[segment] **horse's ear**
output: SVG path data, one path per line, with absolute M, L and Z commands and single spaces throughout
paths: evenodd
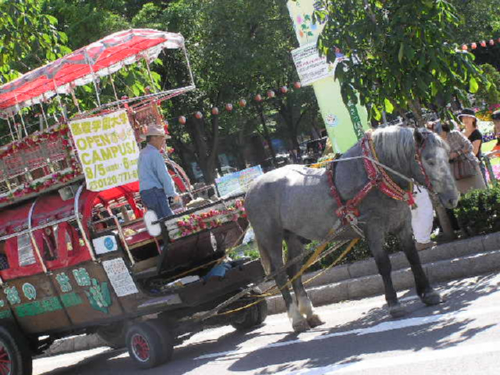
M 424 135 L 423 135 L 421 130 L 417 128 L 416 128 L 414 132 L 414 136 L 415 142 L 417 146 L 422 146 L 422 143 L 423 145 L 425 138 L 424 140 Z

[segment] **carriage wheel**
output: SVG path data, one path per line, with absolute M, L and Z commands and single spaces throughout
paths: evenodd
M 173 351 L 173 337 L 162 322 L 155 320 L 135 324 L 130 327 L 127 333 L 126 339 L 129 355 L 140 368 L 147 369 L 152 368 L 164 363 L 171 359 Z
M 260 325 L 264 322 L 268 315 L 268 306 L 266 300 L 263 301 L 244 310 L 240 312 L 238 317 L 231 324 L 234 328 L 240 331 L 245 331 L 256 327 Z M 259 288 L 255 288 L 253 293 L 260 294 L 263 292 Z M 243 303 L 247 304 L 253 301 L 251 299 Z
M 32 375 L 32 357 L 31 352 L 23 335 L 16 329 L 12 327 L 7 328 L 5 327 L 0 327 L 0 375 Z

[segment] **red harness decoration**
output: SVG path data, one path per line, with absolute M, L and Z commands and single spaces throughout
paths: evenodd
M 335 163 L 331 163 L 331 167 L 327 171 L 330 188 L 330 194 L 336 200 L 338 208 L 336 211 L 337 216 L 342 219 L 344 224 L 352 224 L 356 222 L 360 213 L 357 207 L 373 188 L 377 188 L 384 194 L 393 199 L 406 202 L 411 206 L 415 206 L 415 201 L 412 192 L 412 185 L 409 191 L 404 190 L 391 179 L 385 170 L 369 159 L 378 160 L 370 133 L 366 133 L 365 137 L 361 141 L 363 156 L 368 157 L 363 159 L 365 169 L 369 181 L 356 196 L 344 204 L 336 187 L 334 181 L 334 167 Z M 417 148 L 415 157 L 421 170 L 426 180 L 427 187 L 432 191 L 430 181 L 423 167 L 421 160 L 421 149 Z

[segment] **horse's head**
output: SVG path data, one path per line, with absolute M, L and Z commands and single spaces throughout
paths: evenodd
M 456 207 L 460 195 L 457 189 L 454 178 L 451 171 L 449 161 L 449 147 L 443 140 L 434 133 L 427 130 L 415 129 L 414 136 L 416 151 L 416 159 L 415 163 L 417 167 L 413 174 L 415 179 L 420 183 L 425 186 L 429 185 L 438 196 L 442 204 L 447 208 L 452 208 Z

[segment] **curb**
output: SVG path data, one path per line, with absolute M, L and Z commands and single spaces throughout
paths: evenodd
M 469 277 L 500 270 L 500 232 L 447 243 L 419 252 L 424 270 L 432 284 L 440 282 Z M 336 267 L 324 273 L 306 286 L 309 296 L 314 306 L 318 306 L 379 295 L 384 293 L 383 283 L 376 266 L 375 262 L 373 258 L 346 265 Z M 96 334 L 75 336 L 58 340 L 45 352 L 43 356 L 50 356 L 107 346 Z M 392 275 L 394 287 L 398 291 L 414 288 L 414 280 L 408 261 L 403 253 L 399 252 L 390 256 L 393 271 Z M 282 297 L 278 295 L 267 299 L 269 314 L 276 314 L 286 312 L 285 304 Z M 305 280 L 322 272 L 318 271 L 304 275 Z M 275 284 L 271 282 L 264 285 L 264 289 Z

